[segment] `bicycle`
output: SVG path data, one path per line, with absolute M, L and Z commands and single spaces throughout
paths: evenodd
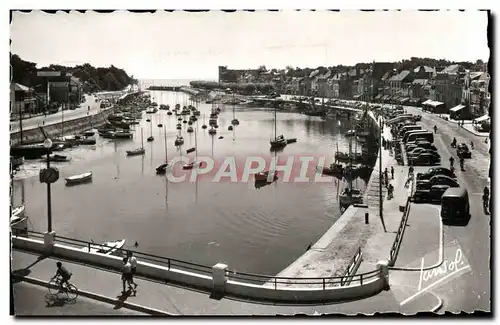
M 68 283 L 65 288 L 64 284 L 63 287 L 62 292 L 61 291 L 60 286 L 61 278 L 59 277 L 55 277 L 50 280 L 48 285 L 49 293 L 56 296 L 60 293 L 61 293 L 65 293 L 67 297 L 67 300 L 72 301 L 76 300 L 78 296 L 78 288 L 74 285 L 68 281 Z

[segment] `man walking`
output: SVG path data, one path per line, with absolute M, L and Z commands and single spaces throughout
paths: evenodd
M 392 165 L 391 168 L 391 179 L 394 179 L 394 169 Z
M 124 257 L 123 260 L 124 266 L 123 264 L 122 271 L 122 285 L 123 291 L 122 289 L 122 294 L 124 294 L 126 293 L 125 286 L 126 281 L 128 285 L 128 290 L 133 290 L 131 284 L 132 275 L 131 270 L 131 266 L 126 257 Z
M 127 252 L 128 258 L 128 263 L 130 263 L 131 267 L 131 277 L 130 275 L 131 280 L 131 284 L 135 285 L 134 286 L 134 289 L 136 289 L 138 285 L 134 282 L 134 277 L 136 273 L 137 263 L 137 259 L 134 257 L 132 252 L 130 251 Z

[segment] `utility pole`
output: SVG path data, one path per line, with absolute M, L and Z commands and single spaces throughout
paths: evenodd
M 383 205 L 382 186 L 383 179 L 382 166 L 382 130 L 383 126 L 382 123 L 382 119 L 380 116 L 379 121 L 379 211 L 380 217 L 384 230 L 384 232 L 387 232 L 383 216 Z

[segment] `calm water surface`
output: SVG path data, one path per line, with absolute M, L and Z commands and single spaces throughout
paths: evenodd
M 256 189 L 252 180 L 247 183 L 213 182 L 211 178 L 202 178 L 196 183 L 167 183 L 165 176 L 157 176 L 154 169 L 165 160 L 164 132 L 156 125 L 161 122 L 167 126 L 168 157 L 180 155 L 174 146 L 176 117 L 166 115 L 166 111 L 160 111 L 152 117 L 152 123 L 147 123 L 145 113 L 140 125 L 135 125 L 134 140 L 121 140 L 99 139 L 96 147 L 83 146 L 64 152 L 72 157 L 71 163 L 54 163 L 59 167 L 61 179 L 52 186 L 53 229 L 59 234 L 84 240 L 104 241 L 126 238 L 128 246 L 138 241 L 140 251 L 209 265 L 219 262 L 227 263 L 232 270 L 274 275 L 286 267 L 304 252 L 308 244 L 317 240 L 339 218 L 338 194 L 346 184 L 340 182 L 299 184 L 278 182 Z M 219 161 L 228 155 L 242 161 L 248 156 L 270 157 L 275 155 L 269 152 L 269 139 L 273 133 L 273 112 L 268 109 L 237 107 L 235 113 L 240 122 L 233 132 L 226 129 L 233 117 L 232 107 L 227 106 L 220 115 L 217 137 L 209 136 L 206 130 L 202 130 L 203 115 L 197 123 L 198 156 L 210 156 Z M 287 112 L 278 112 L 278 132 L 289 138 L 296 137 L 298 142 L 290 145 L 277 155 L 281 158 L 303 155 L 325 155 L 330 163 L 336 147 L 347 150 L 348 144 L 342 134 L 351 127 L 349 121 L 322 120 L 318 118 Z M 38 181 L 38 169 L 45 164 L 28 160 L 15 181 L 15 203 L 19 204 L 24 199 L 33 231 L 46 231 L 46 186 Z M 154 101 L 172 106 L 178 101 L 181 105 L 188 103 L 186 95 L 167 92 L 151 92 Z M 62 178 L 88 171 L 93 171 L 93 182 L 67 188 Z M 140 146 L 141 127 L 146 139 L 152 132 L 155 142 L 145 142 L 146 156 L 127 157 L 124 151 Z M 185 133 L 186 123 L 182 132 L 186 142 L 183 151 L 194 145 L 194 134 Z M 208 114 L 212 105 L 199 104 L 202 114 Z M 354 184 L 363 189 L 365 185 L 361 179 Z

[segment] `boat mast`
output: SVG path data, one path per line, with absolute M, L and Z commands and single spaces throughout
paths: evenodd
M 274 107 L 274 134 L 275 136 L 274 138 L 276 141 L 277 137 L 277 127 L 276 116 L 277 118 L 276 111 L 276 107 Z
M 141 127 L 141 149 L 144 149 L 143 136 L 143 130 Z
M 349 178 L 349 196 L 352 197 L 352 159 L 353 161 L 352 152 L 352 136 L 349 141 Z
M 165 148 L 165 159 L 166 163 L 168 161 L 167 146 L 167 139 L 166 130 L 166 126 L 164 125 L 164 140 L 165 144 L 164 142 Z
M 196 128 L 194 128 L 195 138 L 195 162 L 196 164 L 197 156 L 197 137 Z

